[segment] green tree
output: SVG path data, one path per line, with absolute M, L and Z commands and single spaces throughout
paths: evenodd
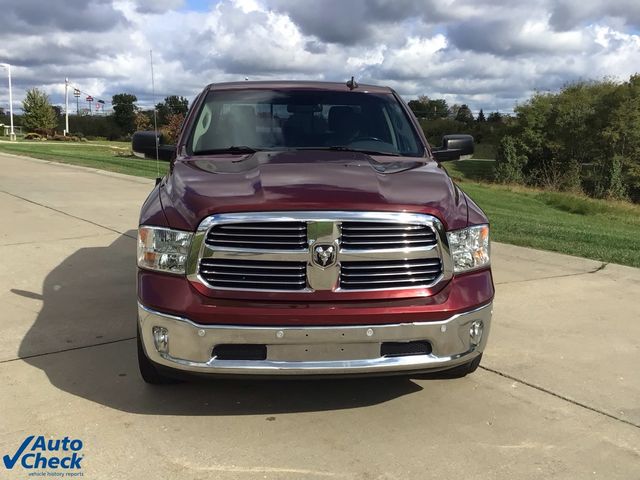
M 486 122 L 486 119 L 482 109 L 480 109 L 476 121 L 478 123 L 482 123 Z
M 606 79 L 599 81 L 577 82 L 566 85 L 561 91 L 554 93 L 536 93 L 526 102 L 516 107 L 516 121 L 512 130 L 527 160 L 523 173 L 527 182 L 544 187 L 584 192 L 592 196 L 614 198 L 630 198 L 635 201 L 640 201 L 640 75 L 634 75 L 627 81 L 622 83 Z
M 448 106 L 446 100 L 442 99 L 433 99 L 428 101 L 427 108 L 427 117 L 430 119 L 436 119 L 447 118 L 448 114 Z
M 442 118 L 445 118 L 449 115 L 447 102 L 443 99 L 429 99 L 426 95 L 421 95 L 415 100 L 408 101 L 408 105 L 414 113 L 416 117 L 431 120 Z
M 158 118 L 158 122 L 162 125 L 167 125 L 171 115 L 179 115 L 186 116 L 188 109 L 188 101 L 185 97 L 172 95 L 166 97 L 163 102 L 158 103 L 156 107 Z
M 503 121 L 503 116 L 497 111 L 493 112 L 491 112 L 486 120 L 490 123 L 502 123 Z
M 408 105 L 416 117 L 422 118 L 427 116 L 427 109 L 429 100 L 427 96 L 423 95 L 417 97 L 417 99 L 409 101 Z
M 137 99 L 136 95 L 125 93 L 122 93 L 112 96 L 113 116 L 116 123 L 126 134 L 132 134 L 135 130 L 135 120 L 138 109 L 135 103 Z
M 473 115 L 469 107 L 465 103 L 459 107 L 459 108 L 455 116 L 455 120 L 469 125 L 473 123 L 474 119 Z
M 448 112 L 447 117 L 452 119 L 456 119 L 458 113 L 461 107 L 459 104 L 453 104 L 448 108 Z
M 503 183 L 522 183 L 524 179 L 523 170 L 527 160 L 525 156 L 520 152 L 521 148 L 516 139 L 509 135 L 505 135 L 501 140 L 497 150 L 496 158 L 495 177 L 496 181 Z
M 36 88 L 27 91 L 25 99 L 23 101 L 23 116 L 22 123 L 28 133 L 38 129 L 50 131 L 56 127 L 56 116 L 48 97 L 45 93 Z

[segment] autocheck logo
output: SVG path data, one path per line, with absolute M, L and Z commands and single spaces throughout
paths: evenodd
M 26 437 L 13 455 L 3 455 L 3 462 L 6 469 L 13 469 L 17 464 L 28 470 L 63 470 L 67 472 L 47 472 L 46 476 L 82 476 L 82 461 L 84 457 L 82 453 L 83 444 L 82 440 L 66 437 L 59 439 L 47 439 L 43 436 L 30 435 Z M 30 476 L 37 475 L 34 471 Z

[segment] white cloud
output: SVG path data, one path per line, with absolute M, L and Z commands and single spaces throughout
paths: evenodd
M 86 28 L 71 24 L 66 16 L 56 16 L 63 0 L 47 2 L 46 9 L 52 13 L 44 22 L 32 0 L 25 0 L 19 9 L 16 1 L 0 0 L 0 11 L 14 20 L 12 30 L 0 30 L 0 62 L 13 63 L 16 108 L 26 89 L 35 86 L 48 90 L 54 102 L 61 103 L 65 76 L 90 94 L 107 99 L 121 91 L 136 93 L 143 104 L 150 105 L 149 49 L 154 51 L 157 96 L 175 94 L 192 97 L 207 83 L 243 79 L 308 79 L 345 80 L 355 74 L 361 82 L 388 84 L 407 97 L 423 94 L 445 98 L 451 103 L 469 103 L 474 110 L 511 109 L 516 101 L 522 101 L 535 90 L 555 89 L 572 80 L 612 76 L 625 80 L 640 64 L 640 37 L 637 33 L 640 2 L 617 0 L 605 4 L 594 0 L 574 1 L 511 2 L 508 9 L 492 0 L 396 0 L 361 0 L 326 2 L 297 2 L 286 0 L 222 0 L 203 11 L 189 11 L 184 0 L 92 0 L 83 4 Z M 0 80 L 0 106 L 6 106 L 6 83 Z

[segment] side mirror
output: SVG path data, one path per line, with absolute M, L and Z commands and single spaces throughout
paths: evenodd
M 133 134 L 132 139 L 132 150 L 135 155 L 142 158 L 152 159 L 156 159 L 156 144 L 157 146 L 158 160 L 170 161 L 174 157 L 176 149 L 175 145 L 162 144 L 162 136 L 153 131 L 138 131 Z
M 443 161 L 458 160 L 462 158 L 469 158 L 474 152 L 474 140 L 471 135 L 461 134 L 453 134 L 449 135 L 445 135 L 442 140 L 442 146 L 432 149 L 432 153 L 435 159 L 441 162 Z

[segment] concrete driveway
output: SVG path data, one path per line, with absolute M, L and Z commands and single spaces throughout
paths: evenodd
M 84 442 L 82 466 L 85 478 L 358 479 L 422 479 L 431 477 L 477 479 L 639 479 L 640 470 L 640 270 L 495 243 L 493 257 L 497 293 L 492 334 L 481 370 L 461 380 L 424 380 L 397 378 L 307 382 L 221 381 L 154 388 L 144 384 L 138 376 L 135 355 L 135 231 L 139 207 L 153 185 L 151 181 L 0 154 L 1 259 L 0 284 L 2 334 L 0 338 L 0 455 L 13 455 L 27 435 L 79 438 Z M 26 478 L 29 471 L 18 466 L 8 471 L 0 464 L 0 478 Z

